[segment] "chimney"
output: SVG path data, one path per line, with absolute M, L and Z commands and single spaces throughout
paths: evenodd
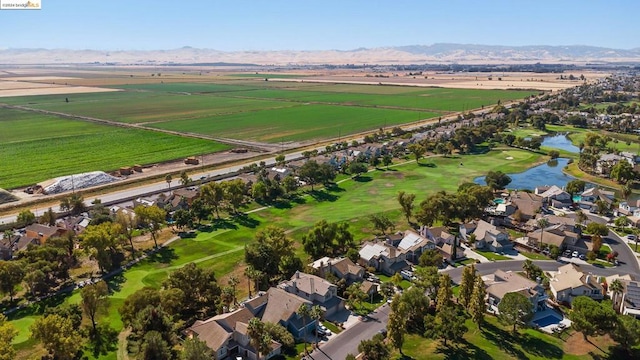
M 300 273 L 301 272 L 297 271 L 295 273 L 295 278 L 298 279 L 300 278 Z
M 311 276 L 309 279 L 311 289 L 311 293 L 315 293 L 314 282 L 314 280 Z

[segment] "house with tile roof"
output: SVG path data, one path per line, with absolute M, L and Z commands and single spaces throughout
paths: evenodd
M 590 274 L 585 274 L 577 264 L 568 264 L 558 268 L 558 272 L 553 275 L 549 282 L 550 288 L 557 302 L 562 302 L 571 303 L 573 299 L 578 296 L 587 296 L 599 301 L 604 298 L 604 289 L 602 284 L 598 281 L 598 277 Z
M 526 297 L 531 302 L 534 312 L 544 308 L 548 296 L 544 293 L 544 289 L 540 284 L 514 272 L 506 272 L 502 270 L 498 270 L 493 273 L 482 277 L 485 283 L 489 307 L 490 306 L 496 310 L 498 305 L 505 295 L 509 293 L 516 292 L 520 293 Z

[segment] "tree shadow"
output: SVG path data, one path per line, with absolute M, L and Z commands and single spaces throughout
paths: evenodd
M 352 178 L 354 181 L 362 183 L 370 182 L 374 179 L 372 177 L 368 176 L 360 176 Z
M 419 166 L 424 167 L 435 168 L 438 166 L 434 163 L 418 163 Z
M 394 168 L 376 168 L 376 170 L 384 172 L 397 172 L 398 170 Z
M 292 201 L 279 200 L 275 200 L 272 204 L 273 207 L 279 209 L 291 209 L 293 206 L 291 202 Z
M 88 344 L 89 349 L 93 355 L 93 356 L 97 358 L 101 355 L 105 355 L 116 350 L 117 348 L 118 336 L 118 332 L 112 328 L 107 324 L 99 324 L 96 330 L 97 330 L 95 334 L 91 334 L 89 343 Z
M 629 350 L 624 349 L 624 348 L 617 344 L 616 344 L 609 347 L 607 353 L 608 355 L 603 357 L 603 356 L 595 354 L 592 355 L 593 358 L 614 360 L 621 359 L 640 359 L 640 348 L 633 348 Z
M 106 281 L 108 288 L 110 293 L 114 293 L 120 291 L 122 287 L 122 285 L 126 280 L 122 273 L 121 273 L 114 275 L 107 280 Z
M 256 228 L 260 223 L 260 221 L 256 219 L 252 218 L 248 215 L 243 213 L 244 214 L 239 214 L 234 217 L 234 219 L 235 223 L 241 226 L 251 228 Z
M 174 249 L 166 247 L 162 247 L 157 250 L 159 251 L 154 252 L 147 257 L 152 262 L 157 262 L 165 264 L 169 264 L 174 260 L 178 258 L 178 257 L 175 253 Z
M 217 219 L 213 220 L 210 226 L 210 230 L 205 232 L 210 232 L 220 230 L 237 230 L 238 226 L 233 222 L 227 219 L 224 219 L 220 218 L 222 219 Z
M 512 356 L 519 359 L 528 359 L 526 355 L 522 351 L 515 348 L 514 343 L 515 338 L 510 332 L 503 330 L 491 324 L 486 323 L 481 330 L 485 338 L 489 341 L 493 343 L 499 348 Z
M 518 339 L 518 342 L 525 351 L 532 354 L 542 357 L 546 359 L 561 359 L 563 356 L 563 350 L 557 346 L 542 339 L 526 334 Z
M 325 187 L 326 192 L 327 191 L 334 192 L 344 192 L 347 191 L 343 188 L 342 188 L 337 184 L 333 183 Z
M 314 190 L 309 192 L 310 196 L 314 198 L 317 202 L 324 202 L 326 201 L 331 202 L 335 202 L 338 198 L 338 196 L 329 193 L 325 191 Z
M 493 359 L 486 351 L 470 343 L 463 339 L 460 343 L 446 346 L 442 345 L 438 345 L 436 349 L 436 353 L 443 354 L 445 359 L 450 360 L 460 360 L 473 359 L 488 360 Z

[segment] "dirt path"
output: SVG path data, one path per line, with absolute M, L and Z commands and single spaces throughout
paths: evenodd
M 131 332 L 130 328 L 126 328 L 128 329 L 123 330 L 118 336 L 117 360 L 129 360 L 129 358 L 127 348 L 127 338 Z

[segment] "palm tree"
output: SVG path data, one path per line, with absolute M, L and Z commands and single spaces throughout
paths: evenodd
M 613 292 L 613 298 L 614 310 L 618 311 L 619 309 L 619 305 L 618 307 L 617 302 L 619 295 L 623 293 L 624 288 L 622 282 L 618 279 L 614 279 L 616 280 L 613 280 L 609 287 L 609 291 Z
M 307 344 L 306 331 L 306 320 L 311 314 L 311 310 L 308 304 L 304 303 L 302 304 L 301 304 L 297 311 L 298 315 L 302 318 L 303 324 L 303 332 L 304 350 L 305 354 L 307 354 L 307 350 L 306 346 Z
M 584 224 L 584 222 L 588 220 L 588 218 L 586 214 L 583 211 L 579 210 L 577 211 L 576 212 L 576 219 L 580 225 Z
M 256 356 L 258 360 L 260 360 L 260 353 L 267 355 L 269 353 L 272 340 L 271 336 L 267 333 L 263 322 L 259 318 L 253 317 L 249 322 L 247 329 L 247 334 L 249 337 L 252 345 L 257 352 Z
M 322 318 L 323 312 L 319 305 L 315 305 L 311 308 L 310 313 L 310 317 L 316 320 L 316 327 L 318 326 L 321 316 Z M 315 339 L 316 347 L 318 346 L 318 342 L 317 331 L 315 333 Z
M 231 275 L 228 281 L 229 287 L 230 285 L 233 291 L 233 303 L 236 304 L 237 304 L 236 292 L 236 288 L 240 281 L 238 277 L 235 275 Z
M 169 190 L 170 192 L 171 186 L 172 178 L 171 174 L 167 174 L 165 178 L 166 183 L 167 182 Z
M 549 223 L 547 219 L 543 217 L 541 219 L 540 217 L 537 221 L 538 226 L 541 228 L 540 244 L 540 248 L 542 251 L 543 241 L 544 229 L 549 226 Z
M 626 181 L 628 182 L 624 184 L 621 189 L 621 194 L 624 199 L 627 200 L 627 199 L 632 192 L 630 184 L 630 181 Z

